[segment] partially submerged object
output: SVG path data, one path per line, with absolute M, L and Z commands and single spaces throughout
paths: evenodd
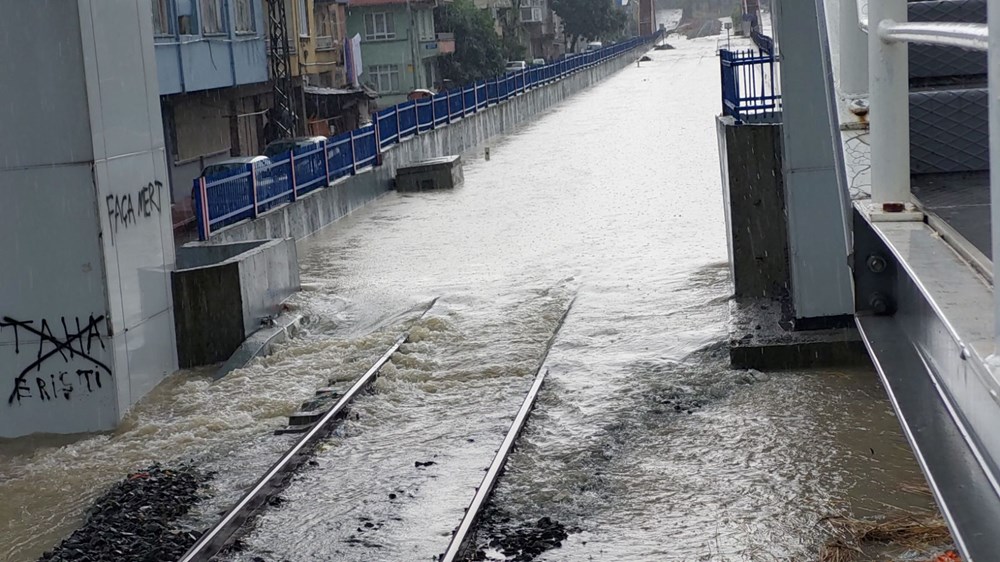
M 442 189 L 450 189 L 462 183 L 464 178 L 460 156 L 455 155 L 441 157 L 415 162 L 397 169 L 396 176 L 396 189 L 401 192 L 409 192 Z

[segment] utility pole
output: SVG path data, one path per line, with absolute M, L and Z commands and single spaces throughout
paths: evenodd
M 277 137 L 264 140 L 269 143 L 277 138 L 294 136 L 297 123 L 293 100 L 287 25 L 287 18 L 284 0 L 267 0 L 268 22 L 268 39 L 270 43 L 271 53 L 269 62 L 272 85 L 272 114 L 269 118 L 274 123 L 270 134 Z

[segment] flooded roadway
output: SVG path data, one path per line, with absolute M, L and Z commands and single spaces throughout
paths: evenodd
M 263 514 L 233 560 L 431 560 L 443 550 L 528 387 L 548 339 L 573 296 L 577 298 L 549 358 L 550 373 L 537 407 L 497 492 L 485 533 L 503 533 L 506 526 L 550 516 L 577 531 L 538 560 L 805 560 L 815 558 L 819 517 L 847 509 L 862 517 L 887 505 L 924 506 L 927 500 L 901 492 L 899 484 L 923 481 L 872 371 L 786 373 L 766 376 L 728 370 L 724 350 L 729 286 L 714 115 L 719 112 L 718 69 L 714 38 L 671 41 L 677 50 L 650 52 L 653 61 L 630 67 L 574 97 L 517 133 L 493 143 L 491 161 L 465 154 L 465 185 L 451 192 L 388 196 L 306 241 L 300 251 L 305 290 L 291 302 L 306 318 L 304 333 L 271 356 L 213 385 L 205 372 L 182 372 L 154 391 L 113 435 L 48 441 L 24 440 L 0 443 L 0 560 L 32 560 L 73 529 L 90 499 L 129 470 L 153 461 L 195 460 L 221 472 L 213 487 L 218 496 L 199 508 L 195 523 L 206 524 L 288 446 L 289 439 L 270 435 L 318 386 L 355 379 L 406 328 L 413 336 L 382 374 L 373 393 L 358 399 L 350 419 L 284 493 L 284 504 Z M 435 297 L 437 301 L 424 318 L 412 323 Z

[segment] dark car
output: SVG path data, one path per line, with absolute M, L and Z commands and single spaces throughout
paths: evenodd
M 327 137 L 319 136 L 311 136 L 307 137 L 301 137 L 281 139 L 276 140 L 267 145 L 263 151 L 265 156 L 272 158 L 280 158 L 292 150 L 308 146 L 325 141 Z
M 247 157 L 239 157 L 227 159 L 210 164 L 203 169 L 201 176 L 206 178 L 213 177 L 233 175 L 239 171 L 245 170 L 248 164 L 258 164 L 267 160 L 266 156 L 249 156 Z

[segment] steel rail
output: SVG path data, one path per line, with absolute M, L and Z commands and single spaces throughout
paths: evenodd
M 381 368 L 407 339 L 408 333 L 398 336 L 393 344 L 352 386 L 324 416 L 276 462 L 238 502 L 228 511 L 216 525 L 202 535 L 199 539 L 178 562 L 192 562 L 207 561 L 218 554 L 232 536 L 242 525 L 264 502 L 270 494 L 280 488 L 276 479 L 297 467 L 304 459 L 302 454 L 320 438 L 325 436 L 332 422 L 339 418 L 352 400 L 372 382 Z
M 439 558 L 439 562 L 457 562 L 464 553 L 475 526 L 491 495 L 518 437 L 526 424 L 528 416 L 533 408 L 548 370 L 544 365 L 558 333 L 564 323 L 575 300 L 575 296 L 567 307 L 548 342 L 532 384 L 495 456 L 451 540 L 446 550 Z

